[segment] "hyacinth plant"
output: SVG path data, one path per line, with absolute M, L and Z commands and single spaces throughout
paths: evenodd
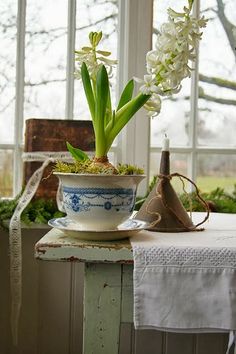
M 75 77 L 82 80 L 84 90 L 92 119 L 95 136 L 95 156 L 92 162 L 94 164 L 106 164 L 110 166 L 107 157 L 108 152 L 115 138 L 140 108 L 143 107 L 147 110 L 147 115 L 151 117 L 159 115 L 161 108 L 161 97 L 178 93 L 181 88 L 181 83 L 184 78 L 191 76 L 192 69 L 189 64 L 195 60 L 195 50 L 202 35 L 201 28 L 205 27 L 207 21 L 203 16 L 199 19 L 195 18 L 190 14 L 191 12 L 194 0 L 188 0 L 188 7 L 184 7 L 181 13 L 177 12 L 170 8 L 168 10 L 168 22 L 162 24 L 157 39 L 155 49 L 148 52 L 146 56 L 146 64 L 147 72 L 143 80 L 136 78 L 129 81 L 125 87 L 121 95 L 116 109 L 112 109 L 110 90 L 110 84 L 109 80 L 112 75 L 112 70 L 118 61 L 109 59 L 111 53 L 97 48 L 102 38 L 102 32 L 91 32 L 89 35 L 90 46 L 84 47 L 80 50 L 75 52 L 75 59 L 77 64 Z M 85 153 L 67 143 L 68 149 L 76 160 L 88 162 L 89 158 Z M 138 94 L 133 98 L 134 84 L 134 80 L 141 84 Z

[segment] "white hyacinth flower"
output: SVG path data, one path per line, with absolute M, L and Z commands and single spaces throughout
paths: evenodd
M 161 109 L 161 100 L 160 96 L 155 93 L 151 96 L 151 97 L 146 103 L 144 106 L 144 108 L 148 111 L 147 115 L 150 117 L 154 117 L 158 115 L 160 113 Z
M 200 29 L 206 26 L 207 20 L 203 17 L 199 19 L 190 16 L 193 0 L 189 0 L 189 8 L 185 7 L 184 8 L 182 13 L 177 12 L 170 8 L 168 10 L 168 22 L 162 24 L 156 43 L 155 50 L 149 51 L 146 56 L 146 63 L 148 75 L 144 75 L 144 80 L 139 81 L 142 85 L 139 90 L 144 94 L 151 94 L 155 95 L 157 93 L 162 96 L 167 96 L 179 92 L 181 88 L 181 83 L 184 78 L 191 76 L 191 72 L 192 70 L 189 65 L 189 61 L 195 61 L 195 51 L 202 34 Z M 160 113 L 159 95 L 157 99 L 154 95 L 154 99 L 152 96 L 145 106 L 150 109 L 150 115 L 153 116 L 156 106 L 156 114 Z
M 145 95 L 150 95 L 153 93 L 158 93 L 159 91 L 158 87 L 156 85 L 156 80 L 154 76 L 152 75 L 144 75 L 144 80 L 142 80 L 138 78 L 134 78 L 134 80 L 143 85 L 140 88 L 140 92 L 141 92 Z
M 81 76 L 81 69 L 82 63 L 85 63 L 87 67 L 89 74 L 92 78 L 96 77 L 97 73 L 102 65 L 105 65 L 109 78 L 111 78 L 113 73 L 112 74 L 113 66 L 117 65 L 117 60 L 108 59 L 107 57 L 111 54 L 110 52 L 102 51 L 99 50 L 95 51 L 94 48 L 90 47 L 83 47 L 82 50 L 78 51 L 75 52 L 76 57 L 75 58 L 76 63 L 77 61 L 77 65 L 75 69 L 75 78 L 80 80 Z

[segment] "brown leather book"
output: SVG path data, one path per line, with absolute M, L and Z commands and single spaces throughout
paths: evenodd
M 91 121 L 81 120 L 46 119 L 38 119 L 32 118 L 26 120 L 25 133 L 25 145 L 24 152 L 47 151 L 49 152 L 54 151 L 67 151 L 66 142 L 67 141 L 72 145 L 81 149 L 84 151 L 94 151 L 94 133 L 92 123 Z M 55 199 L 58 183 L 58 178 L 51 174 L 52 168 L 52 163 L 45 169 L 43 177 L 36 193 L 35 198 Z M 24 162 L 24 185 L 25 185 L 35 170 L 41 166 L 42 162 Z

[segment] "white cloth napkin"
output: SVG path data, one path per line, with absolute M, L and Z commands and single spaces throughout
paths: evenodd
M 204 224 L 205 230 L 201 232 L 166 233 L 143 231 L 132 237 L 131 241 L 134 257 L 134 323 L 136 329 L 154 328 L 161 330 L 179 332 L 216 332 L 236 330 L 236 214 L 226 214 L 212 213 L 209 220 Z M 203 213 L 193 213 L 194 223 L 203 218 Z

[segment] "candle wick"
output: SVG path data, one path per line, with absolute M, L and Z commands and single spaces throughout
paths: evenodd
M 167 138 L 167 134 L 165 132 L 165 138 Z

